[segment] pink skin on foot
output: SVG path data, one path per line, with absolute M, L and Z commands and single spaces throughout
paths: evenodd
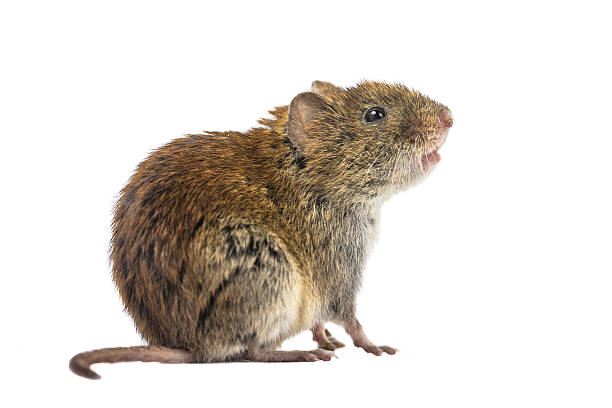
M 306 351 L 294 350 L 296 351 L 292 351 L 272 350 L 274 351 L 252 350 L 248 351 L 243 357 L 243 361 L 260 362 L 305 362 L 328 361 L 336 355 L 331 351 L 320 349 Z
M 356 347 L 363 348 L 366 352 L 374 354 L 379 356 L 385 353 L 392 355 L 396 353 L 398 349 L 388 346 L 377 346 L 370 341 L 367 337 L 360 323 L 359 323 L 355 317 L 353 320 L 345 324 L 345 328 L 347 332 L 351 337 Z

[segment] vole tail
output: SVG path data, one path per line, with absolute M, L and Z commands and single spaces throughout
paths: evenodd
M 90 379 L 100 379 L 101 377 L 89 367 L 93 364 L 100 363 L 133 362 L 131 361 L 170 363 L 191 363 L 195 361 L 192 355 L 186 351 L 182 350 L 158 346 L 136 346 L 132 347 L 125 347 L 107 348 L 84 352 L 76 355 L 69 361 L 69 367 L 71 371 L 80 376 Z

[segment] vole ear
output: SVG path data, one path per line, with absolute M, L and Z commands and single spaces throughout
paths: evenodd
M 305 92 L 297 95 L 292 101 L 289 108 L 287 128 L 288 126 L 288 136 L 295 147 L 303 154 L 307 152 L 309 147 L 314 140 L 310 133 L 315 118 L 317 113 L 325 109 L 326 103 L 320 96 L 312 92 Z
M 321 81 L 314 81 L 312 84 L 312 91 L 316 93 L 325 97 L 335 96 L 343 92 L 343 89 L 334 85 L 329 82 Z

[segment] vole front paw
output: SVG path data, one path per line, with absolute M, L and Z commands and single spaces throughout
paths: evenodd
M 366 335 L 363 328 L 359 322 L 354 316 L 345 323 L 345 328 L 347 332 L 351 337 L 355 346 L 363 349 L 367 352 L 379 356 L 385 353 L 392 355 L 396 353 L 398 350 L 392 347 L 384 345 L 382 346 L 378 346 L 371 342 Z
M 376 346 L 376 345 L 370 342 L 360 343 L 362 342 L 354 342 L 355 346 L 363 349 L 367 352 L 379 356 L 385 353 L 392 355 L 396 353 L 398 350 L 392 347 L 384 345 L 380 346 Z
M 331 334 L 327 329 L 325 329 L 323 324 L 316 324 L 311 330 L 313 334 L 313 340 L 318 344 L 320 349 L 333 351 L 340 348 L 344 347 L 346 345 L 339 341 L 334 337 Z

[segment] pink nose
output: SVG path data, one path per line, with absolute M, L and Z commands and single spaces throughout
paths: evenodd
M 439 118 L 443 126 L 448 128 L 452 127 L 453 123 L 453 119 L 451 111 L 447 109 L 448 110 L 443 111 L 439 116 Z

